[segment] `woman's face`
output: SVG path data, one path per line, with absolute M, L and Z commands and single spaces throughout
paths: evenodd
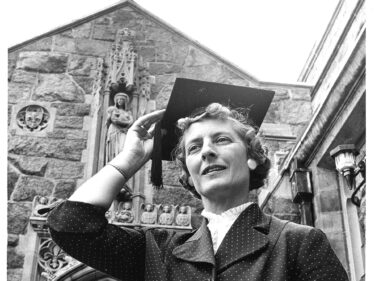
M 192 180 L 195 188 L 199 194 L 209 200 L 226 198 L 229 200 L 237 197 L 241 194 L 248 194 L 250 176 L 249 169 L 247 165 L 247 152 L 246 145 L 234 130 L 232 121 L 228 120 L 207 119 L 192 124 L 185 132 L 184 137 L 185 138 L 184 145 L 186 157 L 186 165 Z

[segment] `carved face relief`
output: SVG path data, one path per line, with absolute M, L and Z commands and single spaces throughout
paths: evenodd
M 171 211 L 171 209 L 169 205 L 165 205 L 164 207 L 163 205 L 163 212 L 166 213 L 170 213 Z
M 132 203 L 130 202 L 125 202 L 124 205 L 124 209 L 127 210 L 131 210 L 132 208 Z
M 123 106 L 125 103 L 125 98 L 119 98 L 117 99 L 117 103 L 119 106 Z
M 32 129 L 36 129 L 41 123 L 43 119 L 43 110 L 40 108 L 33 110 L 29 108 L 28 107 L 25 114 L 25 118 L 26 124 L 27 126 Z
M 40 131 L 47 127 L 47 123 L 49 119 L 49 114 L 46 109 L 38 105 L 30 105 L 20 110 L 16 117 L 17 123 L 20 128 L 27 130 L 31 132 L 36 131 Z
M 154 207 L 153 206 L 152 204 L 146 204 L 145 210 L 147 211 L 145 212 L 152 212 Z
M 127 105 L 128 105 L 130 99 L 128 95 L 124 93 L 118 92 L 114 97 L 114 102 L 116 107 L 127 109 Z
M 187 210 L 185 206 L 181 206 L 179 211 L 182 215 L 183 214 L 187 213 Z

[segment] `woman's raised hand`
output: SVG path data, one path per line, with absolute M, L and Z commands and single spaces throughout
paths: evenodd
M 68 200 L 88 203 L 108 209 L 119 192 L 124 185 L 125 181 L 132 177 L 149 159 L 153 148 L 153 135 L 155 123 L 161 120 L 165 110 L 158 110 L 139 118 L 128 130 L 123 150 L 107 165 L 96 174 L 80 186 Z
M 153 147 L 153 139 L 155 124 L 162 119 L 165 109 L 162 110 L 158 110 L 138 118 L 128 130 L 126 138 L 121 156 L 125 160 L 132 165 L 135 170 L 134 173 L 146 163 L 150 158 Z

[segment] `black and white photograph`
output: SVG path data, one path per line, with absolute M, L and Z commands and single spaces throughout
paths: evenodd
M 30 1 L 23 0 L 5 4 L 7 66 L 6 101 L 4 108 L 4 177 L 7 219 L 6 228 L 7 245 L 3 278 L 9 281 L 360 281 L 370 280 L 366 221 L 366 21 L 367 3 L 363 0 L 257 0 L 211 1 L 186 0 Z

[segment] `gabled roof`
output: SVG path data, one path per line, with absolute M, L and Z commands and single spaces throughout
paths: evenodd
M 262 87 L 284 86 L 302 88 L 300 87 L 311 88 L 311 86 L 304 83 L 291 83 L 293 84 L 274 82 L 262 82 L 253 75 L 246 72 L 236 65 L 220 56 L 210 49 L 202 45 L 202 44 L 186 35 L 161 19 L 140 6 L 132 0 L 124 0 L 98 12 L 72 22 L 66 25 L 59 27 L 35 37 L 13 46 L 8 49 L 8 53 L 13 52 L 27 45 L 49 36 L 55 35 L 75 27 L 91 21 L 104 15 L 115 11 L 124 7 L 129 6 L 150 20 L 158 24 L 170 32 L 175 34 L 184 39 L 202 51 L 208 54 L 229 67 L 231 70 L 244 79 L 250 81 L 255 85 Z

